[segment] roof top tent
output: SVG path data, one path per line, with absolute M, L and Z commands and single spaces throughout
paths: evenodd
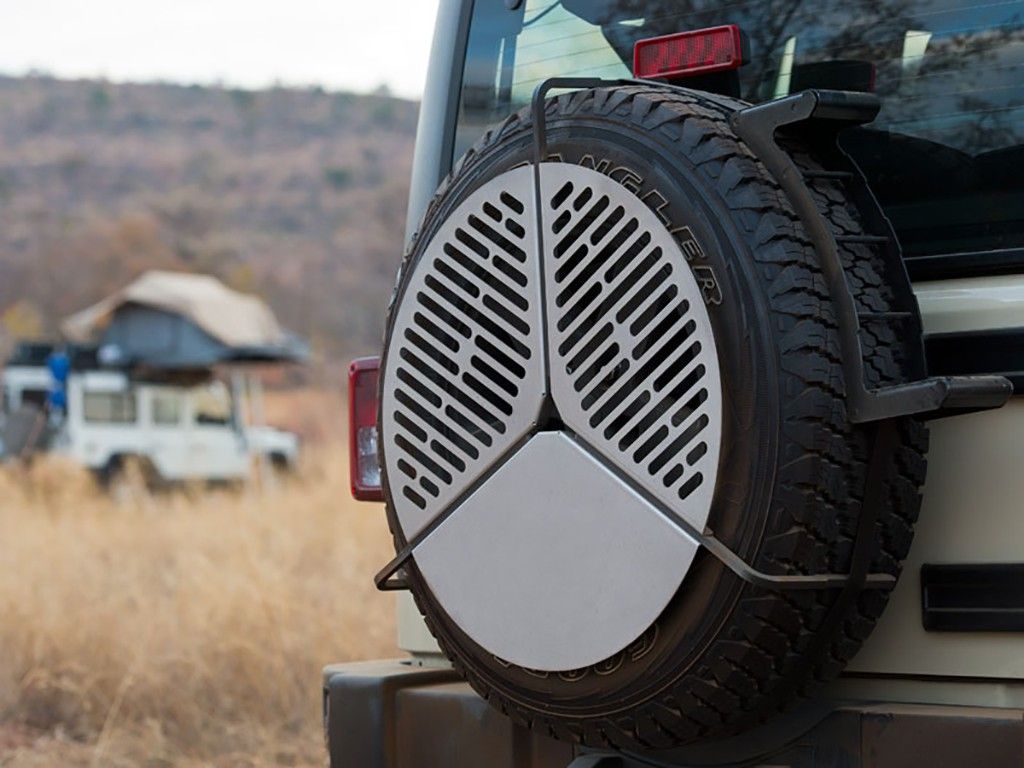
M 222 364 L 261 363 L 291 363 L 303 360 L 308 351 L 304 343 L 282 330 L 270 309 L 260 298 L 233 291 L 211 276 L 157 271 L 149 271 L 126 287 L 96 304 L 65 319 L 61 331 L 71 342 L 96 344 L 99 362 L 104 365 L 140 369 L 150 373 L 201 372 Z
M 283 330 L 263 300 L 231 290 L 212 276 L 151 271 L 100 302 L 65 319 L 61 327 L 65 342 L 58 344 L 20 344 L 5 366 L 3 392 L 13 392 L 4 410 L 9 413 L 0 435 L 6 455 L 23 455 L 46 448 L 57 435 L 64 435 L 63 445 L 78 445 L 67 430 L 85 429 L 80 419 L 82 388 L 104 370 L 147 388 L 184 388 L 182 392 L 204 386 L 219 370 L 231 372 L 233 424 L 245 425 L 245 441 L 261 445 L 284 435 L 265 426 L 262 389 L 253 367 L 300 362 L 308 355 L 305 344 Z M 31 385 L 41 396 L 26 405 L 21 390 Z M 261 470 L 265 470 L 262 453 L 257 452 Z M 120 433 L 136 432 L 122 425 Z M 71 394 L 74 379 L 78 400 Z M 140 389 L 132 396 L 145 397 Z M 22 374 L 35 376 L 30 382 Z
M 99 365 L 130 370 L 135 378 L 171 382 L 189 382 L 212 377 L 215 367 L 230 366 L 235 406 L 247 412 L 238 414 L 256 431 L 266 431 L 262 387 L 257 376 L 244 374 L 240 366 L 298 363 L 305 359 L 309 350 L 303 341 L 282 329 L 270 308 L 258 297 L 234 291 L 212 276 L 150 270 L 121 290 L 64 320 L 61 332 L 70 342 L 95 344 Z M 267 474 L 261 453 L 261 474 Z

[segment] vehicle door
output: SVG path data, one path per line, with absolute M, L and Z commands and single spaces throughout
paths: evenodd
M 248 475 L 250 466 L 249 453 L 228 387 L 222 381 L 214 381 L 192 389 L 189 396 L 188 455 L 189 473 L 192 478 L 207 480 L 225 480 L 244 479 Z
M 188 425 L 185 419 L 185 389 L 169 387 L 160 387 L 145 390 L 148 416 L 146 425 L 147 433 L 147 454 L 163 479 L 170 481 L 181 480 L 189 476 L 189 452 Z

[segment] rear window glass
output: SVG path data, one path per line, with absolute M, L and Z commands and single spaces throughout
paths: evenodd
M 630 77 L 633 43 L 643 38 L 724 24 L 738 24 L 750 41 L 751 60 L 728 85 L 743 100 L 761 102 L 812 87 L 875 91 L 883 100 L 883 112 L 871 128 L 847 134 L 846 145 L 862 166 L 899 233 L 907 256 L 1024 247 L 1024 1 L 906 0 L 758 0 L 751 2 L 691 0 L 527 0 L 512 12 L 501 2 L 476 2 L 471 23 L 460 103 L 455 155 L 463 153 L 488 126 L 527 104 L 535 85 L 552 76 Z

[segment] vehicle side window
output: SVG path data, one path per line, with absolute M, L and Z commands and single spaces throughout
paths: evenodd
M 194 416 L 196 424 L 203 425 L 225 426 L 232 424 L 232 407 L 230 395 L 225 385 L 221 382 L 215 382 L 207 386 L 196 390 L 194 397 Z
M 182 411 L 182 399 L 180 393 L 170 392 L 156 392 L 152 398 L 152 420 L 154 425 L 163 426 L 175 426 L 180 423 Z
M 47 400 L 48 392 L 43 389 L 25 389 L 21 391 L 21 403 L 22 407 L 29 405 L 41 408 L 45 407 Z
M 88 392 L 83 395 L 83 413 L 85 422 L 95 424 L 130 424 L 135 422 L 137 417 L 137 408 L 135 392 Z

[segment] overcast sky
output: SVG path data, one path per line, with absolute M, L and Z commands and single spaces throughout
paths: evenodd
M 0 74 L 21 74 L 33 69 L 64 77 L 105 77 L 112 80 L 215 83 L 257 88 L 278 82 L 295 85 L 321 85 L 330 89 L 366 91 L 385 83 L 398 95 L 418 97 L 422 89 L 438 0 L 10 0 L 0 3 Z

